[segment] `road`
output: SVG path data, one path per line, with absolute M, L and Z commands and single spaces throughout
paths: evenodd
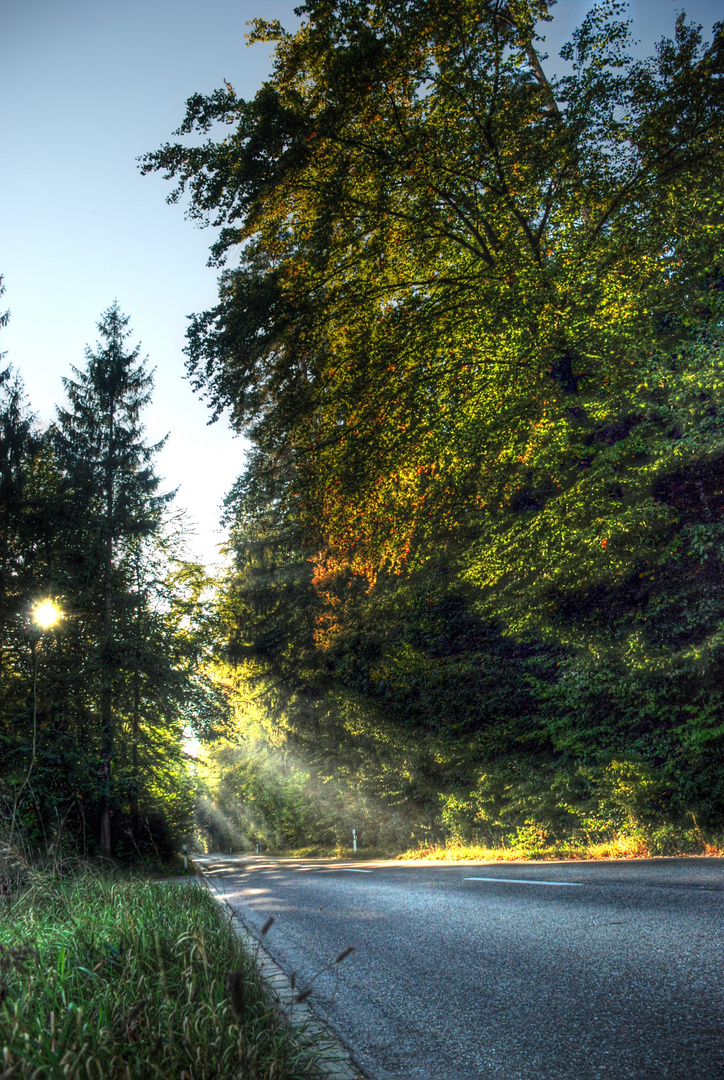
M 257 933 L 270 914 L 276 919 L 264 942 L 270 953 L 304 987 L 322 966 L 351 945 L 357 951 L 314 982 L 309 1003 L 324 1016 L 372 1080 L 724 1080 L 724 859 L 664 859 L 623 862 L 500 864 L 351 863 L 252 859 L 235 856 L 202 856 L 198 860 L 248 926 Z

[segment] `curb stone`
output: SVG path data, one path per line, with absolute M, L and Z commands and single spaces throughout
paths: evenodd
M 346 1047 L 305 1001 L 301 1004 L 293 1002 L 294 994 L 288 976 L 264 948 L 260 940 L 252 934 L 239 915 L 228 902 L 219 884 L 208 876 L 197 866 L 197 873 L 209 887 L 212 894 L 219 904 L 224 905 L 231 918 L 234 932 L 250 952 L 255 953 L 262 978 L 272 992 L 278 1010 L 287 1018 L 292 1014 L 292 1025 L 306 1039 L 313 1043 L 319 1057 L 315 1059 L 318 1075 L 325 1080 L 368 1080 L 367 1076 L 353 1061 Z

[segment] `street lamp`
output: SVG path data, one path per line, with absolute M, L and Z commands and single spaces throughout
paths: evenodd
M 35 623 L 43 630 L 47 629 L 54 625 L 61 617 L 62 613 L 51 600 L 46 600 L 37 604 L 32 612 L 32 616 Z
M 35 605 L 31 613 L 33 623 L 38 627 L 38 632 L 31 635 L 33 711 L 33 734 L 31 760 L 24 780 L 14 800 L 11 825 L 11 836 L 15 825 L 18 803 L 24 789 L 29 783 L 36 758 L 37 730 L 37 681 L 39 657 L 39 647 L 43 632 L 56 624 L 62 616 L 61 610 L 50 600 L 44 600 Z

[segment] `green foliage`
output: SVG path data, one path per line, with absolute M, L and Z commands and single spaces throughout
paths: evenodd
M 230 691 L 235 719 L 230 740 L 217 742 L 205 754 L 207 789 L 196 816 L 203 840 L 213 848 L 248 848 L 258 842 L 266 847 L 287 848 L 349 846 L 354 826 L 357 830 L 362 849 L 397 850 L 410 843 L 436 837 L 437 799 L 434 779 L 423 780 L 425 770 L 432 768 L 442 746 L 433 734 L 421 740 L 418 732 L 403 733 L 360 695 L 337 688 L 311 695 L 303 685 L 296 694 L 248 664 L 216 672 Z
M 717 264 L 721 223 L 721 33 L 710 47 L 680 19 L 676 38 L 645 63 L 631 61 L 621 3 L 592 10 L 565 51 L 573 73 L 549 83 L 540 66 L 533 27 L 547 15 L 548 4 L 417 3 L 309 3 L 300 33 L 280 36 L 274 77 L 250 103 L 238 100 L 230 86 L 209 98 L 191 97 L 181 133 L 207 132 L 219 121 L 233 128 L 223 140 L 192 148 L 171 144 L 145 158 L 144 169 L 161 169 L 178 181 L 173 198 L 190 191 L 192 215 L 225 226 L 212 252 L 217 260 L 240 244 L 241 269 L 224 272 L 218 308 L 197 317 L 189 332 L 189 370 L 218 411 L 225 407 L 258 446 L 264 468 L 277 471 L 277 497 L 288 497 L 325 562 L 343 560 L 372 579 L 380 569 L 427 558 L 444 533 L 461 529 L 473 516 L 497 532 L 506 506 L 542 503 L 578 475 L 581 417 L 595 457 L 605 429 L 619 422 L 620 401 L 640 382 L 638 368 L 657 340 L 656 324 L 672 310 L 690 319 L 709 299 L 702 279 Z M 620 510 L 593 474 L 602 526 Z M 589 543 L 590 516 L 566 530 L 572 552 Z M 547 512 L 561 528 L 561 502 Z M 586 489 L 572 498 L 587 506 Z
M 234 566 L 220 592 L 219 622 L 224 662 L 250 665 L 272 744 L 296 757 L 310 790 L 324 780 L 360 815 L 366 797 L 379 836 L 385 813 L 400 835 L 470 835 L 475 827 L 530 852 L 554 838 L 680 828 L 692 813 L 711 826 L 724 817 L 720 700 L 724 478 L 722 430 L 724 25 L 715 25 L 710 43 L 683 16 L 649 59 L 633 60 L 623 3 L 595 5 L 562 51 L 567 74 L 548 79 L 535 28 L 555 14 L 547 0 L 481 4 L 468 0 L 309 0 L 295 35 L 259 20 L 250 39 L 277 41 L 274 73 L 252 101 L 239 100 L 232 87 L 189 99 L 179 135 L 207 135 L 204 145 L 168 144 L 144 159 L 143 171 L 160 170 L 177 183 L 170 200 L 189 195 L 191 217 L 220 226 L 211 262 L 235 261 L 221 274 L 218 305 L 193 317 L 188 334 L 188 371 L 197 388 L 254 443 L 248 466 L 229 499 Z M 221 770 L 239 799 L 262 781 L 248 763 L 235 789 L 228 760 Z M 279 822 L 285 797 L 299 810 L 298 791 L 281 787 L 266 813 Z
M 197 806 L 197 823 L 211 850 L 239 849 L 252 851 L 257 842 L 264 849 L 282 849 L 299 848 L 311 842 L 331 845 L 337 841 L 337 816 L 324 797 L 318 799 L 312 789 L 310 772 L 304 770 L 289 751 L 277 751 L 261 739 L 252 740 L 247 733 L 240 746 L 230 743 L 214 745 L 207 758 L 214 779 L 213 792 Z
M 183 750 L 187 727 L 208 732 L 223 724 L 224 700 L 202 671 L 209 633 L 204 627 L 203 598 L 209 583 L 203 569 L 183 558 L 183 520 L 170 512 L 171 496 L 158 494 L 159 480 L 152 467 L 155 450 L 144 442 L 141 413 L 150 401 L 152 383 L 137 350 L 126 350 L 127 319 L 114 304 L 98 324 L 103 344 L 88 353 L 86 367 L 65 383 L 71 401 L 48 431 L 39 431 L 24 399 L 20 380 L 6 379 L 0 389 L 0 512 L 2 519 L 0 558 L 0 817 L 13 818 L 37 846 L 47 845 L 55 833 L 68 828 L 83 850 L 102 849 L 129 858 L 167 856 L 190 831 L 196 785 Z M 57 625 L 41 633 L 32 618 L 35 603 L 51 597 L 63 614 Z

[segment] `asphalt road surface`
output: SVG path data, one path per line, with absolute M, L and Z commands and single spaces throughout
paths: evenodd
M 666 859 L 619 862 L 522 864 L 406 864 L 248 859 L 240 856 L 203 856 L 197 861 L 213 876 L 248 927 L 256 933 L 271 914 L 276 921 L 264 940 L 268 951 L 303 988 L 323 966 L 350 945 L 356 953 L 314 980 L 310 1003 L 349 1048 L 356 1063 L 373 1080 L 724 1080 L 724 859 Z

